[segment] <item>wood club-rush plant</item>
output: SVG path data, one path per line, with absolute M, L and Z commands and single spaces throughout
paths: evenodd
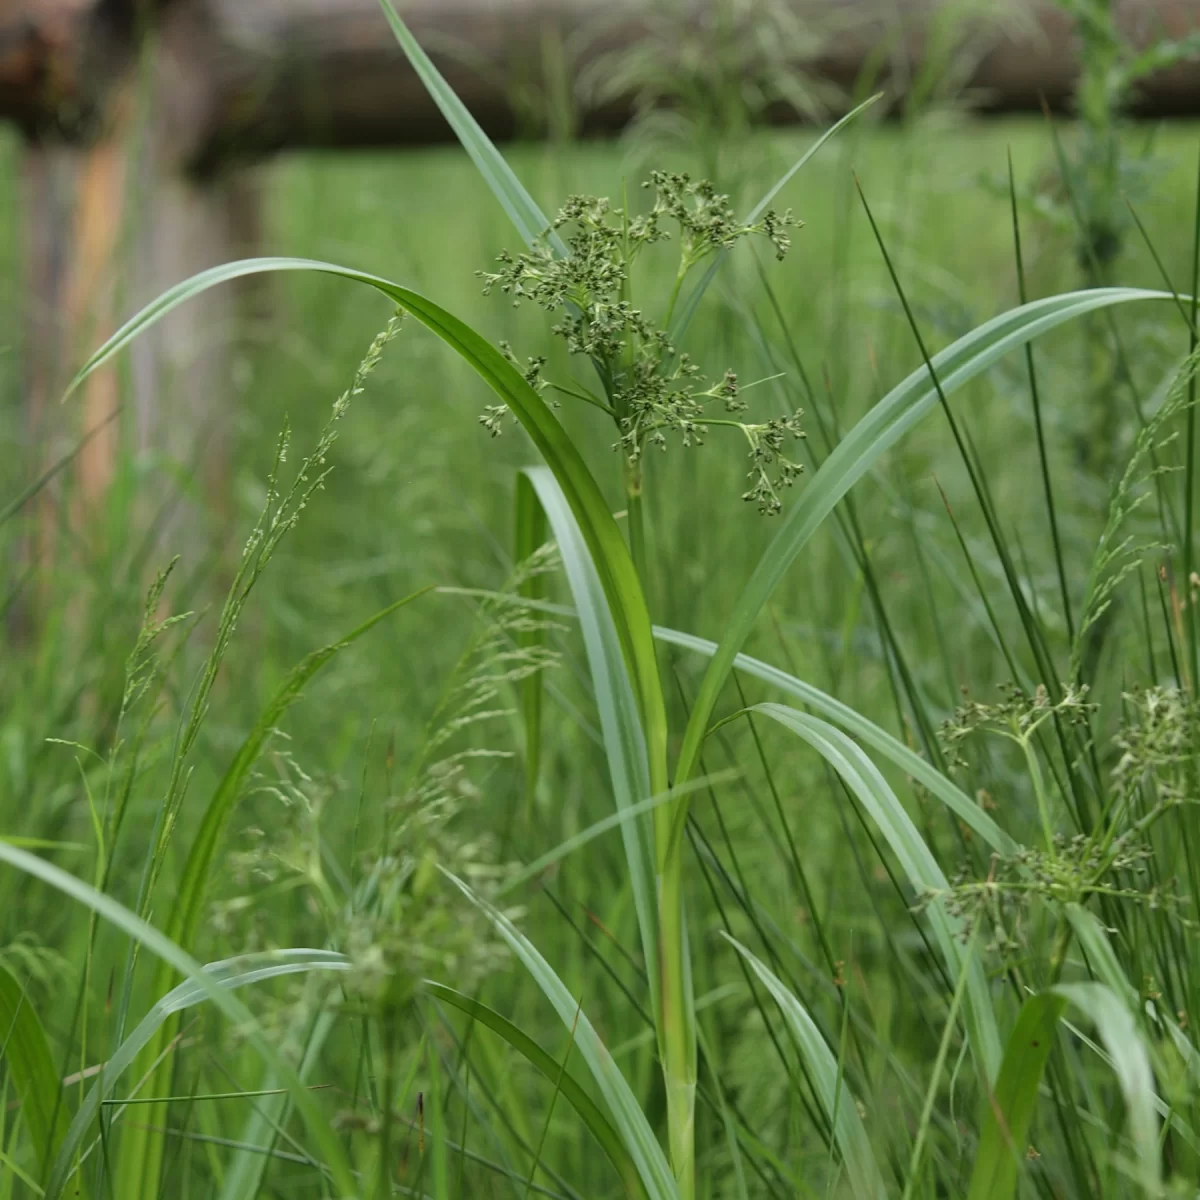
M 736 363 L 717 381 L 702 378 L 683 348 L 691 320 L 727 254 L 746 238 L 764 238 L 782 260 L 797 222 L 770 208 L 779 192 L 858 108 L 822 136 L 748 215 L 739 218 L 712 185 L 659 171 L 648 180 L 649 211 L 639 216 L 595 197 L 571 197 L 553 220 L 544 215 L 414 40 L 388 0 L 380 0 L 399 42 L 526 244 L 482 274 L 484 288 L 546 309 L 570 354 L 588 363 L 584 379 L 547 379 L 543 353 L 522 361 L 419 292 L 377 276 L 335 264 L 288 258 L 253 259 L 214 268 L 168 290 L 129 321 L 86 361 L 76 385 L 180 303 L 215 285 L 260 272 L 315 271 L 371 287 L 437 336 L 496 393 L 481 421 L 492 434 L 516 421 L 542 460 L 516 478 L 518 559 L 535 551 L 547 526 L 558 546 L 586 652 L 634 903 L 666 1100 L 666 1147 L 589 1017 L 587 1007 L 512 920 L 458 879 L 452 879 L 531 975 L 562 1021 L 589 1071 L 599 1102 L 562 1071 L 556 1074 L 562 1096 L 610 1157 L 628 1195 L 661 1200 L 692 1200 L 698 1191 L 695 1123 L 699 1037 L 684 884 L 689 809 L 721 694 L 735 667 L 780 688 L 794 704 L 759 704 L 755 710 L 811 745 L 854 795 L 923 903 L 922 917 L 953 994 L 946 1037 L 960 1030 L 984 1106 L 971 1196 L 1012 1196 L 1017 1183 L 1013 1148 L 1027 1130 L 1046 1058 L 1026 1053 L 1072 1006 L 1098 1027 L 1125 1094 L 1136 1170 L 1148 1181 L 1160 1174 L 1153 1148 L 1158 1118 L 1143 1085 L 1148 1072 L 1126 998 L 1113 980 L 1059 985 L 1028 998 L 1009 1029 L 960 904 L 929 847 L 876 764 L 876 755 L 913 779 L 996 855 L 1015 859 L 1021 848 L 971 796 L 901 741 L 811 685 L 741 653 L 757 619 L 816 531 L 858 481 L 927 414 L 1011 351 L 1080 316 L 1121 305 L 1173 298 L 1169 293 L 1114 287 L 1050 296 L 1005 311 L 930 356 L 882 398 L 842 439 L 785 507 L 783 497 L 800 473 L 788 447 L 803 435 L 799 414 L 753 419 Z M 646 597 L 643 456 L 673 441 L 689 447 L 723 430 L 745 439 L 750 459 L 745 499 L 774 520 L 775 534 L 725 619 L 719 643 L 656 627 Z M 890 1189 L 838 1060 L 795 993 L 744 946 L 732 947 L 775 1001 L 802 1059 L 853 1196 L 880 1200 Z M 601 409 L 610 419 L 626 505 L 624 532 L 581 452 L 553 410 L 560 396 Z M 683 728 L 670 729 L 656 642 L 661 640 L 708 657 L 707 670 Z M 632 267 L 646 248 L 669 239 L 680 255 L 663 312 L 649 315 L 632 295 Z M 433 994 L 486 1023 L 553 1082 L 557 1068 L 514 1023 L 436 980 Z M 179 930 L 180 945 L 138 925 L 173 971 L 194 978 L 189 930 Z M 1076 905 L 1068 934 L 1102 956 L 1106 932 L 1091 914 Z M 211 980 L 190 1000 L 215 999 L 235 1018 L 242 1010 Z M 354 1195 L 350 1168 L 338 1161 L 331 1177 L 340 1196 Z M 527 715 L 537 711 L 538 676 L 523 679 Z M 538 721 L 527 720 L 528 762 L 537 763 Z M 30 871 L 30 857 L 0 846 L 0 857 Z M 316 1147 L 336 1158 L 336 1140 L 326 1130 Z M 920 1137 L 914 1145 L 910 1185 L 923 1155 Z

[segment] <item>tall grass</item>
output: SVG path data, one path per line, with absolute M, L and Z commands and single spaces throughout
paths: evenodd
M 960 287 L 932 256 L 956 244 L 940 220 L 923 253 L 864 165 L 852 245 L 833 248 L 838 273 L 818 273 L 814 172 L 849 183 L 838 149 L 869 159 L 865 112 L 809 159 L 779 196 L 808 221 L 783 268 L 724 245 L 680 286 L 670 247 L 651 245 L 636 267 L 637 299 L 714 378 L 762 379 L 738 425 L 803 417 L 805 474 L 770 518 L 737 501 L 747 460 L 721 443 L 710 406 L 711 445 L 631 456 L 627 348 L 574 367 L 538 322 L 457 294 L 469 323 L 440 303 L 450 246 L 381 246 L 375 273 L 306 258 L 251 259 L 182 282 L 129 322 L 81 368 L 80 380 L 197 292 L 254 272 L 274 275 L 293 313 L 331 294 L 325 333 L 364 332 L 351 281 L 411 318 L 375 339 L 324 429 L 298 410 L 295 441 L 315 447 L 291 476 L 282 439 L 265 487 L 244 476 L 258 519 L 222 609 L 207 618 L 172 574 L 153 583 L 140 628 L 114 636 L 108 609 L 48 617 L 36 645 L 16 647 L 4 687 L 4 885 L 0 1195 L 172 1195 L 939 1196 L 1184 1194 L 1197 1169 L 1192 897 L 1198 880 L 1189 562 L 1193 377 L 1190 280 L 1131 263 L 1145 287 L 1053 290 L 1055 238 L 1018 199 L 955 198 L 938 218 L 996 223 L 960 245 Z M 1069 354 L 1082 317 L 1108 313 L 1126 334 L 1140 419 L 1108 494 L 1063 449 L 1066 412 L 1079 396 Z M 466 147 L 498 207 L 516 231 L 478 249 L 481 270 L 511 236 L 546 247 L 545 271 L 572 248 L 501 155 L 487 143 L 392 13 L 394 29 Z M 1159 263 L 1177 264 L 1195 226 L 1194 199 L 1147 225 Z M 270 356 L 340 392 L 306 340 L 272 331 Z M 477 411 L 504 405 L 524 431 L 473 444 L 460 391 Z M 336 621 L 353 632 L 314 639 L 285 668 L 280 648 Z M 495 346 L 493 333 L 560 387 L 557 397 Z M 770 183 L 733 202 L 753 227 Z M 390 258 L 410 259 L 412 287 L 386 278 Z M 271 414 L 271 389 L 252 379 L 247 398 Z M 874 318 L 856 294 L 869 261 Z M 674 371 L 675 346 L 651 367 Z

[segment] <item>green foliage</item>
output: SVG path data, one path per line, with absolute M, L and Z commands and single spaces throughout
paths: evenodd
M 933 134 L 918 117 L 854 149 L 878 223 L 850 213 L 848 172 L 816 149 L 747 138 L 764 182 L 745 206 L 671 165 L 618 211 L 619 164 L 609 150 L 518 151 L 524 186 L 384 3 L 396 34 L 525 242 L 484 281 L 527 306 L 481 306 L 470 270 L 504 240 L 450 155 L 348 165 L 281 164 L 273 228 L 321 256 L 229 264 L 175 287 L 124 326 L 83 368 L 92 371 L 201 289 L 257 273 L 277 281 L 283 332 L 246 351 L 244 464 L 230 493 L 248 551 L 222 571 L 183 559 L 156 576 L 134 519 L 114 560 L 86 571 L 68 560 L 35 564 L 46 619 L 35 640 L 8 639 L 0 692 L 0 1163 L 0 1200 L 39 1194 L 256 1196 L 877 1197 L 1185 1195 L 1200 1170 L 1194 897 L 1200 889 L 1190 547 L 1192 375 L 1169 279 L 1131 255 L 1128 287 L 1075 292 L 1053 244 L 1029 237 L 1013 278 L 1009 206 L 951 185 L 1003 150 L 983 132 Z M 1081 393 L 1073 348 L 1096 314 L 1125 335 L 1139 424 L 1107 492 L 1063 450 L 1064 426 Z M 753 499 L 777 506 L 785 445 L 809 469 L 773 538 L 727 498 L 746 468 L 714 454 L 644 454 L 731 425 L 748 439 Z M 14 555 L 36 528 L 28 506 L 70 478 L 69 455 L 58 475 L 16 472 L 0 529 Z M 368 300 L 381 296 L 422 325 L 384 357 L 397 315 L 352 372 Z M 1169 198 L 1148 218 L 1158 264 L 1178 262 L 1194 220 Z M 811 231 L 794 244 L 767 208 L 794 177 Z M 352 219 L 378 276 L 323 262 Z M 265 450 L 286 404 L 311 454 L 287 477 L 287 441 Z M 473 420 L 487 388 L 491 420 L 521 425 L 483 454 Z M 1044 135 L 1009 127 L 1021 169 L 1045 151 Z M 328 422 L 307 400 L 351 377 Z M 785 267 L 755 271 L 754 255 L 789 249 Z M 569 195 L 553 222 L 531 197 Z M 146 466 L 131 490 L 161 485 Z

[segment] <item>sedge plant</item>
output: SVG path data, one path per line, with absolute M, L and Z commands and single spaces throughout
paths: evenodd
M 585 371 L 550 380 L 543 354 L 499 348 L 425 295 L 375 275 L 303 259 L 252 260 L 217 268 L 173 288 L 132 319 L 84 365 L 80 378 L 119 352 L 164 313 L 205 288 L 258 272 L 316 272 L 370 286 L 449 346 L 496 394 L 482 421 L 491 433 L 516 420 L 542 458 L 517 478 L 518 558 L 533 562 L 547 533 L 555 541 L 573 604 L 554 618 L 579 622 L 597 713 L 632 897 L 665 1104 L 666 1148 L 589 1007 L 504 900 L 504 886 L 445 862 L 382 854 L 348 956 L 311 950 L 303 960 L 201 967 L 188 957 L 189 929 L 171 925 L 183 947 L 154 930 L 152 905 L 127 915 L 31 856 L 0 845 L 0 856 L 118 922 L 165 962 L 158 1008 L 135 1057 L 181 1008 L 214 999 L 241 1022 L 246 1016 L 222 991 L 228 977 L 286 968 L 356 974 L 375 1026 L 361 1053 L 383 1095 L 379 1128 L 350 1115 L 337 1136 L 319 1120 L 299 1073 L 264 1053 L 311 1130 L 331 1194 L 390 1193 L 395 1107 L 412 1094 L 397 1031 L 416 991 L 485 1025 L 533 1067 L 606 1152 L 621 1194 L 689 1200 L 708 1191 L 697 1150 L 697 1095 L 722 1115 L 740 1194 L 821 1191 L 864 1197 L 963 1190 L 974 1198 L 1011 1196 L 1030 1173 L 1051 1193 L 1114 1194 L 1125 1182 L 1153 1196 L 1190 1170 L 1195 1112 L 1186 1080 L 1197 1058 L 1187 1017 L 1198 989 L 1177 882 L 1195 870 L 1190 845 L 1200 845 L 1189 793 L 1195 712 L 1180 646 L 1185 602 L 1157 563 L 1158 541 L 1120 532 L 1153 508 L 1172 449 L 1172 422 L 1187 412 L 1191 365 L 1172 371 L 1136 463 L 1113 496 L 1111 519 L 1067 646 L 1056 633 L 992 502 L 988 476 L 951 398 L 1035 337 L 1085 316 L 1128 305 L 1180 305 L 1173 292 L 1110 287 L 1023 302 L 930 354 L 898 273 L 893 275 L 922 363 L 816 458 L 806 486 L 782 505 L 807 446 L 792 403 L 778 417 L 749 417 L 737 362 L 716 383 L 700 377 L 682 351 L 691 318 L 733 244 L 758 234 L 784 252 L 790 224 L 763 205 L 739 219 L 713 187 L 667 173 L 652 175 L 647 216 L 591 197 L 570 199 L 554 221 L 544 216 L 385 3 L 396 35 L 527 244 L 485 274 L 484 286 L 544 307 Z M 935 410 L 949 423 L 984 519 L 987 538 L 960 537 L 985 620 L 1015 678 L 999 704 L 968 702 L 921 752 L 793 672 L 746 654 L 746 643 L 780 583 L 854 486 Z M 741 724 L 752 730 L 769 775 L 767 729 L 816 753 L 849 813 L 878 849 L 920 948 L 920 970 L 897 948 L 900 977 L 941 997 L 931 1078 L 915 1081 L 876 1045 L 845 971 L 832 972 L 841 1026 L 828 1030 L 804 991 L 787 935 L 694 819 L 712 753 Z M 672 438 L 693 446 L 713 430 L 743 438 L 750 455 L 748 497 L 777 529 L 728 613 L 719 643 L 656 625 L 648 598 L 644 454 Z M 701 1016 L 687 877 L 694 868 L 744 920 L 727 951 L 777 1024 L 799 1067 L 792 1079 L 828 1149 L 819 1169 L 790 1166 L 748 1138 L 728 1088 L 705 1089 L 697 1064 L 713 1052 Z M 552 1057 L 515 1021 L 445 980 L 419 981 L 394 930 L 443 879 L 488 930 L 521 964 L 565 1030 L 565 1058 Z M 1125 690 L 1116 729 L 1104 727 L 1108 696 L 1080 642 L 1114 592 L 1139 581 L 1162 606 L 1163 622 L 1144 622 L 1148 660 L 1176 664 L 1178 680 Z M 542 623 L 493 615 L 483 637 L 504 662 L 502 685 L 522 692 L 527 772 L 539 762 Z M 604 412 L 625 506 L 623 530 L 583 452 L 553 411 L 564 397 Z M 461 763 L 434 732 L 393 817 L 403 831 L 449 803 L 445 776 Z M 65 1132 L 44 1087 L 29 1110 L 53 1191 L 61 1191 L 94 1110 L 82 1105 Z M 190 913 L 200 904 L 216 839 L 278 714 L 272 709 L 236 762 L 187 878 Z M 681 255 L 662 311 L 651 316 L 633 300 L 634 265 L 669 233 Z M 429 1060 L 430 1166 L 416 1186 L 450 1195 L 442 1090 L 446 1065 L 422 1038 Z M 1100 1122 L 1117 1151 L 1105 1159 L 1072 1085 L 1115 1078 L 1126 1133 Z M 669 724 L 664 644 L 708 663 L 679 723 Z M 903 1091 L 916 1127 L 897 1132 L 869 1109 L 870 1063 Z M 1041 1163 L 1030 1138 L 1043 1088 L 1054 1101 L 1066 1163 Z M 494 681 L 469 670 L 446 719 L 471 725 L 490 708 Z M 922 690 L 897 666 L 897 691 L 921 731 L 939 725 Z M 734 673 L 786 698 L 721 709 Z M 519 573 L 508 601 L 523 614 L 546 610 L 539 578 Z M 932 824 L 947 819 L 967 864 L 948 874 Z M 850 557 L 866 577 L 871 557 L 856 519 L 838 524 Z M 2 1011 L 23 1025 L 25 1058 L 41 1058 L 37 1030 L 8 990 Z M 126 1128 L 117 1165 L 123 1179 L 136 1179 L 140 1164 Z M 913 780 L 923 811 L 918 819 L 896 793 L 895 776 Z M 978 778 L 1007 781 L 1006 806 L 986 802 Z M 532 1136 L 532 1185 L 548 1124 Z M 1023 952 L 1046 933 L 1048 960 Z M 302 670 L 278 702 L 285 708 L 306 677 Z M 957 1162 L 967 1125 L 974 1161 Z M 582 1059 L 591 1081 L 582 1087 L 571 1064 Z M 1016 645 L 1001 602 L 1016 612 Z

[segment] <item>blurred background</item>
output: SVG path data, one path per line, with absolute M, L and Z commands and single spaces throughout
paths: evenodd
M 65 404 L 58 402 L 76 366 L 121 320 L 171 283 L 228 258 L 281 252 L 334 260 L 409 283 L 524 353 L 540 352 L 538 317 L 481 297 L 475 274 L 516 238 L 394 41 L 375 0 L 0 0 L 0 494 L 19 502 L 4 524 L 4 636 L 12 663 L 55 646 L 65 661 L 40 664 L 38 708 L 59 721 L 81 695 L 79 655 L 99 652 L 88 672 L 119 671 L 149 572 L 178 552 L 186 604 L 223 582 L 222 563 L 260 503 L 273 440 L 285 416 L 309 437 L 380 321 L 379 302 L 322 278 L 267 279 L 215 290 L 177 311 Z M 781 198 L 807 223 L 788 262 L 769 279 L 835 428 L 842 428 L 918 360 L 853 192 L 852 169 L 873 201 L 923 318 L 945 339 L 1015 301 L 1005 154 L 1012 153 L 1034 291 L 1111 282 L 1162 282 L 1126 207 L 1133 200 L 1172 266 L 1186 259 L 1193 114 L 1200 103 L 1196 0 L 621 0 L 411 0 L 401 7 L 415 34 L 548 212 L 572 191 L 618 196 L 660 165 L 712 177 L 738 206 L 750 205 L 827 123 L 875 90 L 885 99 L 814 161 Z M 338 449 L 339 481 L 288 547 L 296 562 L 273 578 L 260 651 L 287 659 L 321 641 L 346 614 L 423 582 L 492 583 L 510 541 L 497 523 L 514 464 L 529 458 L 519 433 L 491 443 L 473 419 L 487 401 L 479 384 L 418 333 L 384 364 L 379 396 L 357 410 Z M 692 586 L 718 563 L 739 578 L 764 536 L 759 522 L 667 500 L 698 486 L 686 454 L 653 464 L 666 478 L 656 530 L 677 555 L 662 581 L 663 620 L 701 632 L 709 618 L 705 592 Z M 703 313 L 694 349 L 707 368 L 769 374 L 792 354 L 746 261 Z M 814 646 L 858 636 L 835 588 L 791 615 L 825 634 Z M 1063 453 L 1096 439 L 1088 421 L 1112 422 L 1109 404 L 1054 407 Z M 1028 416 L 991 407 L 977 418 L 1008 455 L 1029 435 Z M 1071 490 L 1099 505 L 1121 432 L 1113 427 L 1090 451 L 1103 469 Z M 1071 378 L 1103 392 L 1116 368 L 1093 343 L 1072 360 Z M 878 503 L 928 505 L 927 433 L 907 445 L 927 480 Z M 60 637 L 45 638 L 48 598 L 72 595 L 75 608 Z M 739 459 L 706 463 L 734 495 Z M 1030 496 L 1017 473 L 1013 513 Z
M 251 254 L 292 253 L 331 259 L 409 282 L 495 334 L 536 347 L 538 324 L 480 297 L 474 274 L 514 237 L 392 37 L 375 0 L 0 0 L 0 404 L 4 495 L 37 489 L 6 522 L 5 634 L 20 641 L 32 630 L 46 571 L 65 568 L 72 586 L 131 616 L 149 564 L 181 549 L 195 586 L 215 568 L 258 495 L 265 453 L 286 412 L 301 429 L 319 417 L 372 331 L 372 300 L 324 280 L 267 280 L 216 290 L 178 311 L 63 406 L 58 399 L 85 352 L 164 287 L 215 263 Z M 843 422 L 913 358 L 852 195 L 851 168 L 875 201 L 926 315 L 948 336 L 1010 302 L 1016 288 L 1005 220 L 1007 151 L 1030 226 L 1027 265 L 1043 288 L 1159 278 L 1130 222 L 1127 198 L 1143 207 L 1167 255 L 1184 253 L 1188 120 L 1200 104 L 1196 0 L 513 0 L 409 0 L 400 6 L 413 31 L 548 212 L 572 190 L 617 195 L 660 164 L 711 177 L 741 205 L 761 192 L 822 126 L 877 89 L 885 99 L 783 196 L 809 225 L 774 285 Z M 405 392 L 363 407 L 339 452 L 348 460 L 337 503 L 310 519 L 295 549 L 371 587 L 405 586 L 426 568 L 465 577 L 494 565 L 491 490 L 526 453 L 517 435 L 491 446 L 470 419 L 484 397 L 435 346 L 415 335 L 389 366 Z M 285 638 L 338 600 L 324 586 L 268 625 Z M 736 555 L 758 535 L 721 521 L 705 531 Z M 732 334 L 718 298 L 710 310 L 713 349 Z M 447 495 L 445 470 L 464 459 L 474 468 Z M 1066 119 L 1056 158 L 1049 114 Z M 742 292 L 725 299 L 745 308 L 761 298 Z

